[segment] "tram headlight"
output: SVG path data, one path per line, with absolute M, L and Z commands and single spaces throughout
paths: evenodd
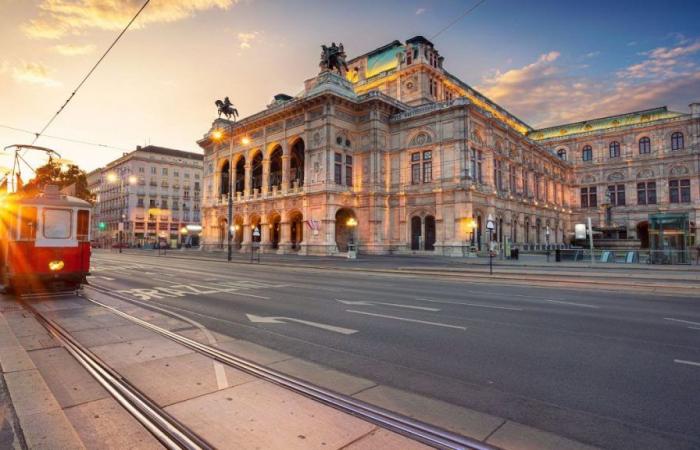
M 48 266 L 51 271 L 59 271 L 63 269 L 64 267 L 64 261 L 60 260 L 55 260 L 50 262 L 49 262 Z

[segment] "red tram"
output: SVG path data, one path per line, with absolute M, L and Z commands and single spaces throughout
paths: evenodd
M 90 222 L 91 206 L 89 202 L 60 193 L 57 186 L 49 186 L 45 188 L 44 192 L 34 197 L 29 197 L 13 194 L 0 198 L 0 281 L 8 291 L 20 292 L 71 289 L 76 289 L 85 281 L 89 272 L 91 251 L 90 244 Z

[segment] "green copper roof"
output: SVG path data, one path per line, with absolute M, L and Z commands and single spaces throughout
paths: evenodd
M 564 137 L 584 133 L 642 124 L 659 120 L 674 118 L 684 116 L 685 114 L 668 110 L 666 106 L 657 108 L 602 118 L 595 119 L 534 130 L 528 133 L 528 137 L 534 140 L 541 140 L 559 137 Z

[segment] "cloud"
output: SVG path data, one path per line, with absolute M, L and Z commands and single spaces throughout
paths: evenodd
M 419 8 L 415 11 L 415 15 L 421 15 L 426 12 L 426 8 Z
M 239 43 L 239 47 L 242 49 L 247 49 L 251 48 L 252 42 L 257 39 L 260 32 L 254 31 L 252 32 L 239 32 L 237 36 Z
M 599 51 L 594 51 L 587 53 L 583 56 L 586 58 L 594 58 L 600 55 L 602 53 Z
M 688 43 L 683 50 L 660 48 L 645 52 L 646 59 L 640 63 L 629 66 L 617 72 L 597 78 L 577 75 L 577 67 L 560 64 L 560 52 L 553 51 L 542 55 L 534 62 L 521 67 L 484 77 L 479 88 L 484 94 L 533 126 L 542 127 L 633 111 L 660 105 L 684 105 L 689 102 L 691 93 L 700 92 L 700 71 L 694 70 L 695 62 L 688 60 L 677 60 L 678 55 L 692 55 L 694 43 Z M 633 76 L 644 72 L 637 66 L 652 67 L 659 61 L 675 60 L 676 67 L 670 69 L 662 63 L 658 63 L 664 70 L 644 76 Z
M 39 6 L 39 17 L 28 21 L 22 25 L 22 29 L 28 37 L 51 39 L 57 39 L 70 34 L 79 34 L 88 29 L 113 30 L 122 29 L 144 2 L 139 0 L 42 0 Z M 151 23 L 173 22 L 187 18 L 198 12 L 214 8 L 227 9 L 239 0 L 152 0 L 131 27 L 139 28 Z
M 50 77 L 51 69 L 40 63 L 28 62 L 24 62 L 17 66 L 12 68 L 12 76 L 15 81 L 22 83 L 27 83 L 41 85 L 48 87 L 52 87 L 59 86 L 61 83 Z
M 82 45 L 72 44 L 59 44 L 54 46 L 53 45 L 53 49 L 60 54 L 66 56 L 76 56 L 83 55 L 91 53 L 95 50 L 95 45 L 91 44 Z
M 688 57 L 694 54 L 700 52 L 700 39 L 693 41 L 685 38 L 681 38 L 678 45 L 671 47 L 659 47 L 640 54 L 647 57 L 639 63 L 630 66 L 622 70 L 617 73 L 618 77 L 625 79 L 667 79 L 690 74 L 689 72 L 695 68 L 696 63 Z

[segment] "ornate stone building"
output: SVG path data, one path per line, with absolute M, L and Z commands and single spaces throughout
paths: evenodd
M 459 256 L 476 249 L 484 250 L 489 239 L 486 228 L 487 217 L 493 218 L 496 227 L 490 237 L 504 247 L 512 243 L 528 247 L 567 243 L 574 223 L 589 211 L 579 209 L 579 187 L 606 182 L 611 174 L 602 159 L 584 165 L 575 155 L 586 138 L 600 151 L 601 142 L 613 135 L 629 149 L 632 134 L 647 128 L 620 119 L 609 128 L 576 124 L 536 131 L 445 70 L 439 52 L 424 37 L 415 37 L 403 43 L 396 41 L 348 61 L 345 76 L 326 70 L 306 82 L 304 91 L 294 97 L 280 93 L 265 110 L 235 122 L 217 118 L 199 143 L 204 150 L 203 238 L 210 247 L 224 247 L 227 239 L 229 189 L 232 193 L 234 242 L 244 252 L 254 240 L 260 240 L 264 251 L 334 254 L 347 251 L 349 241 L 358 244 L 361 252 L 380 254 L 422 252 Z M 697 167 L 698 111 L 691 116 L 665 112 L 674 117 L 644 119 L 650 128 L 667 131 L 648 132 L 659 149 L 672 123 L 685 133 L 685 150 L 652 157 L 678 160 L 681 153 L 689 158 L 682 163 L 692 181 L 693 201 L 698 205 Z M 621 155 L 625 181 L 637 177 Z

